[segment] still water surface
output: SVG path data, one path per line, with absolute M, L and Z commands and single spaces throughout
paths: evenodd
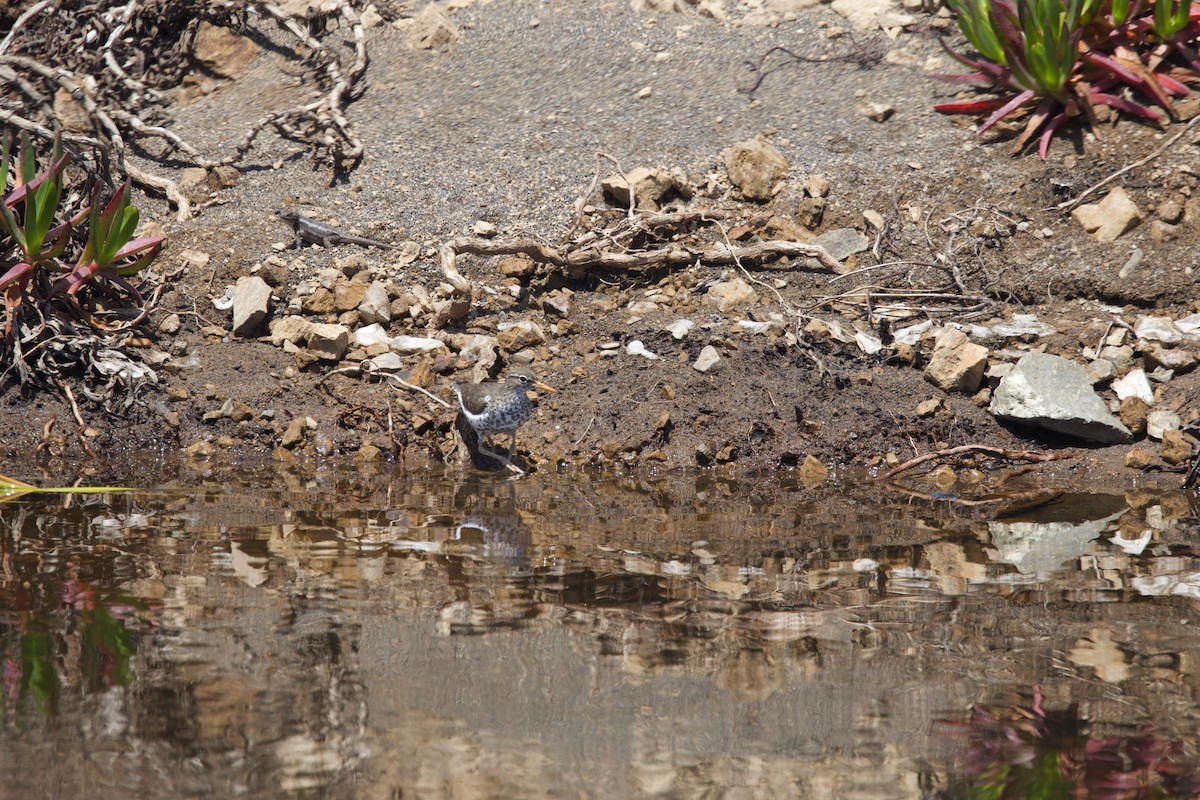
M 535 475 L 516 482 L 489 475 L 331 472 L 247 476 L 235 481 L 193 478 L 162 490 L 108 495 L 24 497 L 0 504 L 0 656 L 3 672 L 0 797 L 692 798 L 1196 797 L 1197 787 L 1200 568 L 1194 498 L 1184 494 L 1070 495 L 1022 513 L 1006 514 L 1003 502 L 978 506 L 920 499 L 877 487 L 810 490 L 782 477 L 727 482 L 704 476 Z

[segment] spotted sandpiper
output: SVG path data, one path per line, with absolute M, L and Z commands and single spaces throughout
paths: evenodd
M 483 446 L 492 434 L 503 433 L 509 436 L 508 459 L 510 463 L 515 443 L 515 431 L 530 417 L 532 409 L 527 391 L 532 388 L 553 393 L 557 390 L 537 380 L 530 370 L 523 368 L 515 368 L 508 373 L 504 381 L 489 381 L 473 384 L 453 383 L 452 388 L 459 400 L 462 415 L 481 440 L 480 452 L 499 458 L 497 454 Z

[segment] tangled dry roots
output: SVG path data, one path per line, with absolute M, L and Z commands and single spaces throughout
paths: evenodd
M 350 0 L 327 3 L 308 17 L 292 17 L 275 3 L 247 0 L 190 2 L 186 0 L 130 0 L 122 5 L 62 0 L 40 0 L 21 13 L 0 45 L 0 123 L 51 140 L 55 130 L 64 130 L 64 142 L 93 174 L 131 178 L 137 185 L 166 195 L 182 220 L 192 216 L 191 202 L 174 181 L 128 160 L 129 147 L 136 144 L 142 157 L 211 169 L 241 162 L 263 130 L 272 129 L 281 137 L 304 144 L 314 159 L 342 172 L 352 168 L 363 156 L 363 146 L 343 111 L 361 93 L 368 60 L 364 31 Z M 199 68 L 193 56 L 197 33 L 203 22 L 242 32 L 267 21 L 298 41 L 314 92 L 292 108 L 270 114 L 253 124 L 233 151 L 221 154 L 204 154 L 171 130 L 170 91 Z M 331 24 L 334 19 L 349 30 L 349 36 Z

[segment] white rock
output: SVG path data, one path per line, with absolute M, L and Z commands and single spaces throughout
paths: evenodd
M 1161 440 L 1165 431 L 1172 430 L 1180 430 L 1182 423 L 1179 414 L 1169 409 L 1157 408 L 1150 411 L 1146 418 L 1147 434 L 1150 438 Z
M 666 330 L 677 340 L 681 340 L 694 328 L 695 324 L 692 320 L 684 319 L 679 319 L 666 326 Z
M 1175 327 L 1186 336 L 1190 337 L 1200 332 L 1200 313 L 1190 315 L 1174 322 Z
M 855 340 L 860 349 L 867 355 L 874 355 L 881 351 L 883 346 L 881 339 L 871 334 L 858 330 L 855 334 Z
M 1015 314 L 1008 320 L 992 325 L 991 329 L 994 334 L 1006 337 L 1013 337 L 1031 334 L 1039 337 L 1052 335 L 1057 333 L 1057 329 L 1050 325 L 1041 321 L 1034 314 Z
M 389 346 L 392 351 L 404 355 L 430 352 L 447 346 L 443 342 L 437 339 L 401 335 L 392 338 L 389 342 Z
M 647 349 L 642 341 L 638 340 L 632 340 L 625 345 L 626 352 L 632 355 L 638 355 L 651 360 L 656 360 L 661 357 Z
M 692 368 L 699 372 L 704 373 L 715 370 L 719 367 L 721 360 L 720 355 L 716 348 L 711 345 L 707 345 L 701 351 L 695 362 L 692 364 Z
M 1170 345 L 1177 344 L 1182 341 L 1183 335 L 1171 319 L 1164 317 L 1147 316 L 1139 319 L 1134 327 L 1134 332 L 1138 339 L 1161 342 Z
M 1154 404 L 1153 390 L 1143 369 L 1134 369 L 1122 377 L 1114 381 L 1111 386 L 1119 399 L 1123 400 L 1129 397 L 1138 397 L 1148 404 Z
M 925 320 L 925 321 L 894 331 L 893 335 L 896 342 L 916 346 L 924 334 L 931 329 L 933 324 L 932 320 Z
M 764 334 L 769 332 L 772 326 L 772 323 L 765 321 L 742 320 L 737 323 L 738 328 L 752 334 Z
M 388 323 L 391 319 L 391 307 L 387 287 L 382 282 L 374 281 L 368 287 L 357 309 L 363 322 L 368 323 Z
M 389 341 L 389 337 L 386 331 L 377 322 L 358 329 L 353 333 L 355 345 L 361 347 L 367 347 L 380 344 L 384 344 Z

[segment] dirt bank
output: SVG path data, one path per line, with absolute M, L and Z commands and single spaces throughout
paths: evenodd
M 1000 424 L 987 409 L 1001 369 L 968 391 L 942 391 L 925 378 L 933 334 L 905 348 L 890 341 L 895 331 L 927 320 L 971 326 L 995 367 L 1035 348 L 1088 364 L 1110 334 L 1128 324 L 1132 356 L 1118 371 L 1150 367 L 1131 330 L 1147 314 L 1179 319 L 1196 312 L 1197 176 L 1193 135 L 1092 195 L 1093 202 L 1120 185 L 1141 211 L 1142 222 L 1113 242 L 1100 243 L 1058 205 L 1161 146 L 1183 123 L 1158 130 L 1128 122 L 1056 140 L 1048 160 L 1009 156 L 1005 130 L 979 142 L 968 125 L 933 113 L 932 104 L 956 91 L 927 77 L 929 70 L 951 69 L 936 43 L 945 23 L 923 12 L 901 30 L 858 30 L 825 5 L 787 13 L 738 6 L 721 21 L 685 5 L 663 14 L 618 3 L 542 4 L 517 0 L 452 10 L 456 40 L 433 50 L 413 46 L 406 23 L 418 10 L 398 5 L 366 33 L 371 55 L 365 94 L 346 109 L 365 147 L 364 161 L 342 179 L 309 163 L 298 145 L 266 136 L 240 165 L 237 185 L 217 191 L 182 223 L 160 197 L 139 202 L 171 241 L 158 272 L 182 268 L 151 317 L 147 350 L 162 352 L 155 385 L 131 408 L 113 415 L 83 402 L 87 445 L 97 454 L 144 452 L 221 459 L 396 458 L 410 466 L 459 457 L 450 408 L 360 371 L 362 361 L 397 349 L 353 338 L 374 320 L 385 336 L 440 337 L 445 347 L 401 356 L 400 378 L 450 402 L 450 384 L 526 362 L 560 393 L 542 398 L 519 436 L 522 463 L 710 467 L 746 471 L 803 465 L 809 455 L 831 467 L 878 466 L 942 448 L 978 443 L 1016 450 L 1058 449 L 1079 443 Z M 857 231 L 868 243 L 842 258 L 843 275 L 800 257 L 725 263 L 699 256 L 686 265 L 563 264 L 465 255 L 457 263 L 472 292 L 469 307 L 448 313 L 446 303 L 464 299 L 447 284 L 439 248 L 451 239 L 532 240 L 562 250 L 586 250 L 580 238 L 620 226 L 626 212 L 589 185 L 618 169 L 595 153 L 610 153 L 627 173 L 642 166 L 672 177 L 662 210 L 723 216 L 633 232 L 606 252 L 636 253 L 679 246 L 709 254 L 768 241 L 808 242 L 831 231 Z M 208 151 L 229 150 L 253 120 L 304 92 L 296 53 L 259 34 L 257 56 L 236 79 L 213 81 L 176 102 L 174 130 Z M 3 388 L 7 472 L 38 452 L 54 471 L 84 455 L 71 409 L 59 396 Z M 1125 467 L 1130 445 L 1080 449 L 1080 458 L 1044 467 L 1058 478 L 1177 485 L 1181 477 Z M 786 170 L 764 199 L 728 173 L 726 149 L 756 137 L 786 158 Z M 275 212 L 282 207 L 394 246 L 392 250 L 344 244 L 289 249 L 293 234 Z M 261 277 L 272 291 L 269 314 L 258 327 L 234 335 L 225 292 L 247 276 Z M 272 323 L 289 316 L 345 328 L 350 338 L 336 358 L 322 356 L 309 337 L 270 336 Z M 1195 421 L 1196 373 L 1179 370 L 1155 385 L 1154 406 L 1177 410 L 1185 426 Z M 754 94 L 741 91 L 754 77 L 747 65 L 778 44 L 828 61 L 793 62 L 767 75 Z M 1033 315 L 1054 331 L 1003 335 L 993 329 L 1016 314 Z M 376 283 L 387 298 L 368 314 L 362 297 Z M 695 366 L 708 347 L 720 361 L 704 373 Z M 497 337 L 479 368 L 478 337 Z M 1161 467 L 1157 440 L 1136 444 Z M 775 25 L 756 25 L 755 9 L 773 12 Z M 682 319 L 693 324 L 682 337 L 667 328 Z

